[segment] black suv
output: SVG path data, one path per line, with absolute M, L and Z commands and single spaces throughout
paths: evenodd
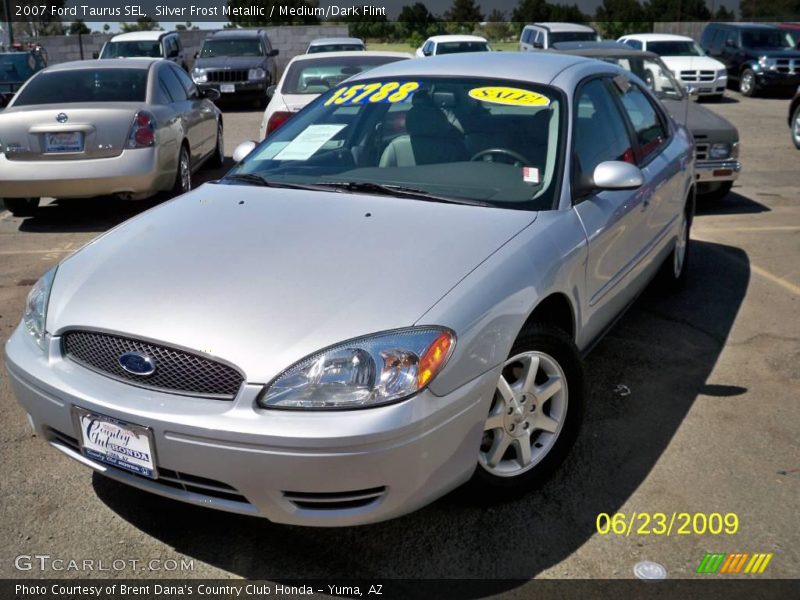
M 740 92 L 746 96 L 755 96 L 759 90 L 770 88 L 796 88 L 800 83 L 800 51 L 793 48 L 785 32 L 772 25 L 749 23 L 710 23 L 704 29 L 699 43 L 707 54 L 721 61 L 726 65 L 728 73 L 728 81 L 738 81 Z
M 275 59 L 279 50 L 273 49 L 266 32 L 260 30 L 225 30 L 212 33 L 206 38 L 200 51 L 197 56 L 192 73 L 192 78 L 201 91 L 211 88 L 217 89 L 222 96 L 245 97 L 256 100 L 264 109 L 268 103 L 270 86 L 277 82 L 277 65 Z

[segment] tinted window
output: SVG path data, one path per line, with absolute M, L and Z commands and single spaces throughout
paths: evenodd
M 313 54 L 317 53 L 351 51 L 362 51 L 365 49 L 363 45 L 357 44 L 323 44 L 321 45 L 316 45 L 309 48 L 308 53 Z
M 174 37 L 165 38 L 165 42 L 167 54 L 168 57 L 172 57 L 176 56 L 178 52 L 178 48 Z
M 156 95 L 155 102 L 159 104 L 169 104 L 173 101 L 170 95 L 162 74 L 159 76 L 158 85 L 156 89 Z
M 109 42 L 103 50 L 101 58 L 136 57 L 148 57 L 157 58 L 162 57 L 162 51 L 160 41 L 122 41 L 120 42 Z
M 726 40 L 726 45 L 738 46 L 738 35 L 736 31 L 729 31 Z
M 204 58 L 208 57 L 225 56 L 263 56 L 264 54 L 261 42 L 257 39 L 220 39 L 218 40 L 207 40 L 204 44 L 200 56 Z
M 529 43 L 532 32 L 532 30 L 528 29 L 524 29 L 523 32 L 521 41 L 524 43 Z
M 745 48 L 770 48 L 789 47 L 789 44 L 784 34 L 779 30 L 763 29 L 765 30 L 744 30 L 742 33 L 742 42 Z
M 642 42 L 638 40 L 629 39 L 624 41 L 625 44 L 633 48 L 638 50 L 642 50 L 643 46 Z
M 593 32 L 550 32 L 550 45 L 561 42 L 584 41 L 597 41 L 597 34 Z
M 174 102 L 183 101 L 187 99 L 187 94 L 185 89 L 177 78 L 173 69 L 168 68 L 163 71 L 163 80 Z
M 711 47 L 714 52 L 718 52 L 720 51 L 726 37 L 726 31 L 719 29 L 715 31 L 715 32 L 711 41 Z
M 55 103 L 62 104 L 71 103 L 108 102 L 143 102 L 146 98 L 146 92 L 148 71 L 144 69 L 131 69 L 115 68 L 113 69 L 80 69 L 65 71 L 57 71 L 41 73 L 33 78 L 17 95 L 14 102 L 15 106 Z
M 581 88 L 576 105 L 577 111 L 574 127 L 573 155 L 575 160 L 574 176 L 576 181 L 591 175 L 598 164 L 605 161 L 625 160 L 633 163 L 634 155 L 625 122 L 604 80 L 595 79 Z
M 310 60 L 303 60 L 295 61 L 289 68 L 283 80 L 281 90 L 282 94 L 321 94 L 338 85 L 346 79 L 358 73 L 368 70 L 377 66 L 401 60 L 401 57 L 366 56 L 357 55 L 344 57 L 321 57 Z
M 197 92 L 196 87 L 191 79 L 187 73 L 181 69 L 175 68 L 170 68 L 171 72 L 176 76 L 181 83 L 183 88 L 185 91 L 187 96 L 191 98 L 196 96 Z
M 446 42 L 438 44 L 436 54 L 438 55 L 458 53 L 477 52 L 489 51 L 489 45 L 485 42 Z
M 683 57 L 702 56 L 703 54 L 693 41 L 653 41 L 648 44 L 648 51 L 653 52 L 661 56 L 679 56 Z
M 621 96 L 623 105 L 633 125 L 640 148 L 641 159 L 645 159 L 657 149 L 667 137 L 665 129 L 660 114 L 643 91 L 634 84 Z

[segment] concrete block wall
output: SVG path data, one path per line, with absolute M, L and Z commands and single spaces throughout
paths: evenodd
M 346 25 L 315 25 L 313 26 L 292 26 L 264 27 L 275 49 L 280 50 L 277 58 L 279 70 L 281 72 L 292 57 L 305 52 L 310 40 L 321 37 L 347 37 L 349 29 Z M 52 36 L 40 37 L 35 40 L 19 39 L 20 42 L 36 41 L 45 47 L 48 53 L 49 64 L 53 64 L 84 59 L 91 59 L 95 52 L 99 53 L 104 43 L 116 34 L 95 33 L 80 36 L 74 35 Z M 178 32 L 186 50 L 187 62 L 191 69 L 193 65 L 195 53 L 199 51 L 203 41 L 213 30 L 189 30 Z M 83 50 L 83 56 L 81 56 L 81 45 Z
M 699 42 L 703 30 L 708 23 L 704 21 L 702 22 L 654 22 L 654 33 L 663 33 L 681 35 L 690 37 Z

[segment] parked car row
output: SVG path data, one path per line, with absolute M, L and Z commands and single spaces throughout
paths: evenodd
M 61 262 L 42 277 L 30 292 L 22 321 L 5 346 L 10 383 L 39 438 L 85 467 L 130 486 L 193 504 L 305 526 L 346 526 L 381 521 L 411 512 L 466 483 L 473 496 L 497 501 L 540 487 L 562 463 L 579 435 L 586 396 L 583 357 L 653 279 L 674 292 L 687 280 L 696 192 L 694 141 L 640 76 L 609 62 L 560 53 L 479 52 L 391 62 L 352 74 L 335 69 L 292 77 L 293 84 L 319 85 L 320 97 L 272 132 L 224 176 L 129 220 Z M 107 112 L 120 115 L 115 138 L 103 138 L 90 116 L 56 105 L 36 109 L 24 124 L 45 153 L 6 160 L 61 168 L 69 162 L 91 181 L 113 157 L 89 160 L 93 173 L 81 172 L 81 151 L 160 157 L 160 146 L 148 144 L 169 135 L 182 148 L 177 132 L 160 130 L 166 107 L 152 100 L 171 88 L 160 76 L 174 77 L 189 97 L 194 85 L 172 62 L 105 61 L 58 67 L 48 74 L 90 79 L 109 70 L 141 93 Z M 200 139 L 213 157 L 214 134 L 204 128 Z M 47 71 L 30 81 L 14 101 L 23 101 Z M 208 105 L 210 129 L 221 115 Z

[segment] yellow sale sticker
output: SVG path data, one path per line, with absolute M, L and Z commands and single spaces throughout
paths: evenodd
M 420 86 L 418 82 L 410 82 L 402 83 L 395 81 L 382 83 L 358 84 L 340 87 L 325 103 L 326 106 L 332 105 L 353 105 L 375 103 L 398 103 L 407 101 Z
M 535 92 L 518 88 L 489 86 L 489 87 L 472 88 L 468 93 L 471 98 L 481 101 L 497 104 L 516 106 L 547 106 L 551 103 L 549 98 Z

